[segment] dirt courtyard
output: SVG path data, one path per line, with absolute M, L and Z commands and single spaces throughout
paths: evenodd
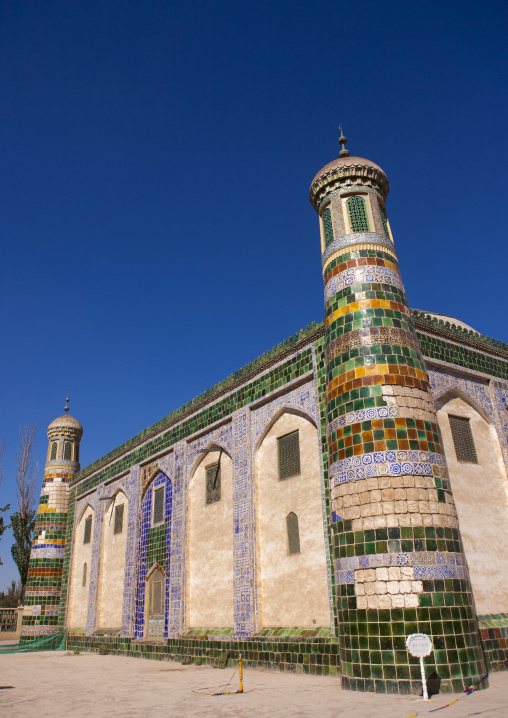
M 0 654 L 0 717 L 5 718 L 50 718 L 91 716 L 107 718 L 197 716 L 201 718 L 257 716 L 306 716 L 376 718 L 407 718 L 416 713 L 420 716 L 453 700 L 451 695 L 436 696 L 428 705 L 418 698 L 354 693 L 340 690 L 340 681 L 335 678 L 282 673 L 259 669 L 245 669 L 244 674 L 244 695 L 210 696 L 211 690 L 195 693 L 198 689 L 227 682 L 234 674 L 229 691 L 238 688 L 238 673 L 235 667 L 221 670 L 203 666 L 185 666 L 172 661 L 157 661 L 88 653 L 69 655 L 62 651 L 20 654 Z M 508 718 L 508 672 L 500 672 L 491 676 L 491 689 L 461 697 L 459 702 L 439 713 L 444 718 L 465 718 L 471 716 L 486 718 Z

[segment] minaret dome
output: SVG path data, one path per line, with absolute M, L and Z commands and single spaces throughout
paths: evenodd
M 68 413 L 69 409 L 68 405 L 69 399 L 67 398 L 66 402 L 65 413 L 50 423 L 47 432 L 49 443 L 47 461 L 47 465 L 69 465 L 75 470 L 79 470 L 79 444 L 83 434 L 83 429 L 79 421 L 78 421 Z

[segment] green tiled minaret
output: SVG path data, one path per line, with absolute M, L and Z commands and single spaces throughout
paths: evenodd
M 80 423 L 69 414 L 68 397 L 64 415 L 54 420 L 48 427 L 48 437 L 49 443 L 42 490 L 38 509 L 30 559 L 21 633 L 21 641 L 47 636 L 58 631 L 58 617 L 61 598 L 61 588 L 67 528 L 70 480 L 79 469 L 79 448 L 83 430 Z
M 419 661 L 406 653 L 405 640 L 410 633 L 422 632 L 431 636 L 435 651 L 425 661 L 427 675 L 436 670 L 441 680 L 441 691 L 461 691 L 485 674 L 473 597 L 428 376 L 399 271 L 398 262 L 385 206 L 390 184 L 381 167 L 366 159 L 350 156 L 341 133 L 339 158 L 325 166 L 311 183 L 310 200 L 320 217 L 322 260 L 325 293 L 327 445 L 325 460 L 332 503 L 330 532 L 333 540 L 336 614 L 343 687 L 347 689 L 395 693 L 419 693 L 421 689 Z

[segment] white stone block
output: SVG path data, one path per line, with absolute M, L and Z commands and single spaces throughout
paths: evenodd
M 392 581 L 397 581 L 401 580 L 401 571 L 400 567 L 388 567 L 387 570 L 388 575 L 388 579 Z
M 418 607 L 419 603 L 418 596 L 414 594 L 407 594 L 403 597 L 404 599 L 404 603 L 405 607 L 410 608 Z
M 389 594 L 379 595 L 379 609 L 390 609 L 392 606 L 392 598 Z

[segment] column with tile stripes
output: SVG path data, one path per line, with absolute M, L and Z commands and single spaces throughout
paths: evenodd
M 349 156 L 342 136 L 340 158 L 322 168 L 311 184 L 310 199 L 320 219 L 325 300 L 326 350 L 327 455 L 324 459 L 332 498 L 330 530 L 334 548 L 334 577 L 343 688 L 390 693 L 419 693 L 421 688 L 419 663 L 406 652 L 405 639 L 410 633 L 429 633 L 435 650 L 425 661 L 427 673 L 435 670 L 441 679 L 441 691 L 461 691 L 485 673 L 473 598 L 435 410 L 427 374 L 404 289 L 385 207 L 389 181 L 381 168 L 369 160 Z M 415 262 L 428 262 L 415 246 Z
M 58 631 L 58 621 L 69 504 L 69 483 L 80 467 L 79 460 L 79 448 L 83 430 L 79 422 L 68 414 L 68 405 L 66 405 L 66 413 L 51 423 L 48 428 L 49 445 L 42 489 L 37 514 L 24 601 L 23 619 L 21 633 L 21 642 L 49 635 Z

